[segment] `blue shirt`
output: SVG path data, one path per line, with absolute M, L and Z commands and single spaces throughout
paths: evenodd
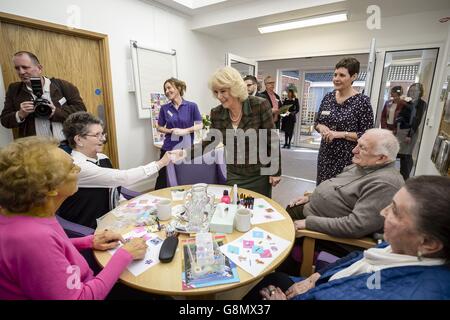
M 179 128 L 183 129 L 192 127 L 194 125 L 194 121 L 202 121 L 202 118 L 196 103 L 184 100 L 183 99 L 181 104 L 177 110 L 171 101 L 161 107 L 158 119 L 158 126 L 165 126 L 169 129 L 175 128 Z M 191 145 L 195 135 L 192 133 L 183 137 L 170 134 L 166 134 L 162 148 L 163 150 L 170 151 L 177 145 L 187 147 Z

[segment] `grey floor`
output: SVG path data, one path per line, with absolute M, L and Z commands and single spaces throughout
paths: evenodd
M 318 150 L 307 149 L 303 148 L 293 148 L 291 149 L 282 149 L 282 177 L 281 181 L 277 187 L 273 188 L 272 194 L 272 198 L 283 206 L 287 206 L 291 200 L 301 195 L 306 191 L 311 191 L 315 188 L 315 184 L 317 168 L 317 158 Z

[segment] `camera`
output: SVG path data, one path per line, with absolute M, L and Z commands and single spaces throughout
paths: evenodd
M 37 117 L 44 118 L 49 118 L 49 117 L 52 113 L 52 108 L 50 107 L 50 103 L 51 102 L 46 99 L 42 98 L 43 90 L 42 86 L 41 79 L 40 77 L 31 77 L 30 80 L 31 86 L 33 93 L 36 97 L 33 101 L 34 107 L 35 107 L 34 112 Z

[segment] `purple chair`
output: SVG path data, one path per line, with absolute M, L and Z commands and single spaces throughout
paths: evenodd
M 91 228 L 72 222 L 60 217 L 57 212 L 56 217 L 58 221 L 63 228 L 69 238 L 81 237 L 93 234 L 95 230 Z M 131 190 L 123 187 L 121 187 L 120 192 L 127 201 L 137 196 L 141 195 L 141 193 L 136 191 Z
M 120 191 L 121 195 L 127 200 L 129 200 L 136 197 L 141 195 L 143 193 L 135 191 L 122 187 L 121 186 Z
M 188 163 L 183 163 L 177 164 L 169 163 L 166 168 L 167 172 L 167 184 L 169 187 L 173 186 L 194 184 L 196 183 L 219 184 L 226 184 L 226 168 L 223 148 L 216 148 L 216 149 L 199 157 L 194 159 Z
M 56 213 L 56 218 L 62 227 L 69 238 L 83 237 L 89 235 L 93 234 L 95 230 L 91 228 L 69 221 L 61 217 L 57 214 Z

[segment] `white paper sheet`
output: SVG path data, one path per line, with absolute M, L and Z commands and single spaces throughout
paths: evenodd
M 266 201 L 261 198 L 255 198 L 254 205 L 252 210 L 252 216 L 251 221 L 252 225 L 260 224 L 269 222 L 278 221 L 286 218 L 280 213 Z
M 130 232 L 123 235 L 124 240 L 128 240 L 134 238 L 144 237 L 148 246 L 146 254 L 144 258 L 145 259 L 133 261 L 127 268 L 134 276 L 138 276 L 145 271 L 159 263 L 159 254 L 163 239 L 159 238 L 156 234 L 149 232 L 149 227 L 137 227 Z M 118 248 L 107 251 L 112 255 L 123 245 L 121 244 Z
M 256 277 L 266 268 L 285 250 L 289 247 L 290 242 L 261 229 L 256 227 L 255 227 L 237 239 L 220 247 L 220 250 L 236 264 L 247 272 Z

